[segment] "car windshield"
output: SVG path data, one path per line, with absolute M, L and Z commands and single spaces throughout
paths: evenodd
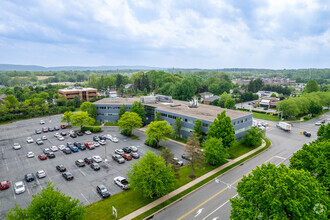
M 124 179 L 125 180 L 123 180 L 120 182 L 124 185 L 127 185 L 128 183 L 128 181 Z
M 107 192 L 107 189 L 105 188 L 101 188 L 101 192 L 103 193 Z
M 38 174 L 41 175 L 45 174 L 45 172 L 43 171 L 38 171 Z
M 14 143 L 14 146 L 19 146 L 19 144 L 18 143 Z
M 67 173 L 67 177 L 71 177 L 73 175 L 71 173 Z
M 16 185 L 17 190 L 18 189 L 23 188 L 23 184 L 21 183 L 20 183 Z

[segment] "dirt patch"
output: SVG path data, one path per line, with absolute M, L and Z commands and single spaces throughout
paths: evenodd
M 53 78 L 56 76 L 37 76 L 37 79 L 40 80 L 44 80 L 49 78 Z

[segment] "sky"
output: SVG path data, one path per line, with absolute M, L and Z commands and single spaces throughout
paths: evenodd
M 171 68 L 271 68 L 275 69 L 304 68 L 330 68 L 330 0 L 324 0 L 62 0 L 0 0 L 0 64 L 40 65 L 48 67 L 57 66 L 143 65 L 147 66 Z

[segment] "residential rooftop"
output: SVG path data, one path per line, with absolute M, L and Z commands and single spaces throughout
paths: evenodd
M 189 108 L 188 106 L 189 102 L 176 100 L 172 100 L 171 104 L 167 102 L 149 103 L 142 103 L 145 105 L 155 107 L 159 110 L 184 115 L 209 121 L 213 122 L 216 117 L 224 110 L 226 111 L 226 115 L 230 117 L 232 120 L 249 115 L 252 113 L 239 111 L 228 109 L 224 109 L 216 106 L 203 104 L 199 104 L 197 108 Z M 140 98 L 104 98 L 104 99 L 94 102 L 94 104 L 116 104 L 120 105 L 124 104 L 127 105 L 132 104 L 136 101 L 140 101 Z

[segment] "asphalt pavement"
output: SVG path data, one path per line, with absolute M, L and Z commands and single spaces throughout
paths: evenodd
M 300 149 L 305 143 L 309 143 L 317 138 L 316 134 L 319 127 L 314 124 L 320 119 L 314 119 L 310 121 L 299 123 L 293 123 L 293 128 L 292 132 L 286 132 L 276 127 L 277 122 L 266 121 L 270 124 L 266 131 L 266 136 L 272 143 L 271 147 L 255 157 L 234 168 L 228 172 L 216 178 L 198 190 L 181 199 L 177 202 L 156 214 L 151 218 L 154 220 L 192 219 L 201 220 L 212 220 L 229 219 L 231 207 L 229 199 L 237 196 L 236 188 L 237 184 L 244 175 L 248 175 L 255 167 L 268 162 L 278 165 L 284 162 L 285 166 L 289 164 L 289 160 L 293 153 Z M 299 132 L 307 130 L 311 132 L 312 136 L 310 137 L 306 137 Z M 330 114 L 328 113 L 324 118 L 329 118 Z

